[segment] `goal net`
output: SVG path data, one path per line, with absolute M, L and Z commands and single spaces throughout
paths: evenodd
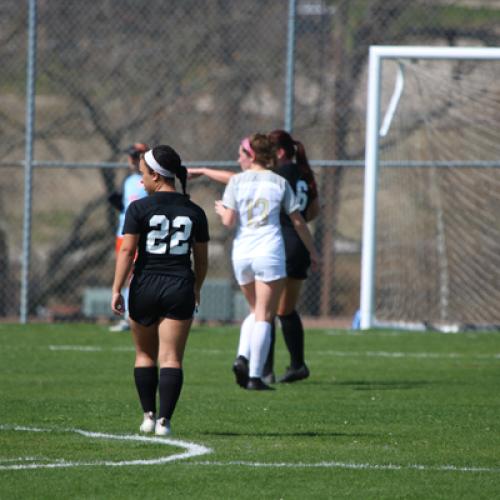
M 448 331 L 467 329 L 499 328 L 500 322 L 500 49 L 489 48 L 371 47 L 369 72 L 361 299 L 361 327 L 391 326 Z

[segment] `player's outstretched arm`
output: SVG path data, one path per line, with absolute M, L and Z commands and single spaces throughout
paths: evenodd
M 188 168 L 188 175 L 190 179 L 197 178 L 195 177 L 205 176 L 212 180 L 216 181 L 223 184 L 227 184 L 232 176 L 235 175 L 235 172 L 224 170 L 217 169 L 213 168 Z

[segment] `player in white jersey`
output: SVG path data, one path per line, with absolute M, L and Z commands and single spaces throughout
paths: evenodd
M 266 135 L 256 134 L 243 140 L 239 149 L 239 162 L 243 172 L 231 177 L 224 193 L 223 199 L 216 202 L 216 211 L 221 217 L 223 224 L 229 227 L 238 226 L 233 245 L 232 259 L 235 276 L 250 306 L 251 314 L 244 320 L 241 328 L 237 359 L 233 365 L 236 381 L 242 387 L 252 390 L 270 390 L 269 386 L 262 381 L 262 372 L 270 346 L 271 328 L 286 275 L 286 264 L 285 251 L 280 222 L 280 211 L 288 215 L 296 230 L 310 254 L 313 268 L 317 267 L 318 257 L 311 235 L 299 211 L 299 206 L 292 189 L 286 180 L 269 169 L 274 166 L 276 159 L 274 147 Z

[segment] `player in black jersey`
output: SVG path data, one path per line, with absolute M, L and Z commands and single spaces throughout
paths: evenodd
M 300 294 L 302 283 L 306 278 L 310 263 L 309 255 L 288 217 L 282 213 L 281 221 L 285 247 L 287 275 L 284 291 L 281 295 L 278 313 L 286 345 L 290 354 L 290 364 L 285 373 L 278 381 L 288 383 L 304 379 L 309 376 L 309 371 L 304 359 L 304 331 L 302 322 L 296 308 Z M 313 220 L 319 213 L 318 193 L 314 176 L 308 161 L 304 146 L 300 141 L 296 141 L 289 133 L 283 130 L 275 130 L 267 135 L 277 150 L 277 166 L 274 170 L 288 181 L 295 193 L 299 202 L 301 214 L 307 222 Z M 235 172 L 210 168 L 189 168 L 189 175 L 194 178 L 200 175 L 204 175 L 218 182 L 227 184 Z M 273 327 L 271 337 L 271 345 L 268 358 L 265 365 L 263 381 L 270 383 L 274 381 L 274 374 L 273 370 L 275 333 Z
M 281 323 L 284 339 L 290 354 L 290 364 L 285 373 L 278 381 L 285 383 L 293 382 L 309 377 L 309 371 L 305 363 L 304 354 L 304 331 L 301 319 L 296 309 L 303 281 L 307 278 L 308 269 L 311 263 L 308 252 L 294 228 L 287 214 L 281 213 L 281 224 L 285 245 L 287 276 L 284 290 L 281 296 L 277 315 Z M 275 130 L 268 134 L 272 143 L 276 146 L 278 159 L 275 172 L 287 179 L 295 193 L 299 204 L 299 209 L 304 219 L 308 222 L 317 217 L 319 210 L 318 194 L 315 179 L 307 158 L 305 149 L 301 142 L 294 140 L 290 134 L 283 130 Z M 273 353 L 274 335 L 272 335 L 272 342 L 269 356 L 266 364 L 264 373 L 272 377 L 273 369 Z
M 140 430 L 144 432 L 154 432 L 158 435 L 170 434 L 170 423 L 183 383 L 182 359 L 196 304 L 199 303 L 201 287 L 207 272 L 209 235 L 206 215 L 199 206 L 190 201 L 186 193 L 187 172 L 178 154 L 169 146 L 160 145 L 143 154 L 140 163 L 140 170 L 144 186 L 149 196 L 133 202 L 127 209 L 123 231 L 124 239 L 117 257 L 111 307 L 116 314 L 123 314 L 125 304 L 121 291 L 133 266 L 133 274 L 129 295 L 129 315 L 136 352 L 134 378 L 144 415 Z M 179 178 L 183 193 L 176 192 L 175 177 Z M 159 414 L 156 420 L 156 394 L 159 389 Z M 193 258 L 193 270 L 191 266 L 191 253 Z M 136 250 L 137 258 L 134 265 Z

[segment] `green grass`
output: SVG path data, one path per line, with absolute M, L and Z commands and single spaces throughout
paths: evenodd
M 117 435 L 137 435 L 141 414 L 132 380 L 133 353 L 129 334 L 110 334 L 105 327 L 89 325 L 0 325 L 0 498 L 10 498 L 297 498 L 500 498 L 500 333 L 445 334 L 388 332 L 351 333 L 346 331 L 316 330 L 307 331 L 307 354 L 311 379 L 264 393 L 248 393 L 235 385 L 230 369 L 237 342 L 237 328 L 193 328 L 185 358 L 185 383 L 173 422 L 174 438 L 210 447 L 213 453 L 157 465 L 105 466 L 95 462 L 149 460 L 184 452 L 179 446 L 93 437 L 75 433 L 73 429 Z M 60 460 L 83 464 L 59 468 L 12 469 L 7 466 L 56 463 Z M 279 375 L 288 361 L 282 341 L 278 338 L 276 364 Z M 94 350 L 51 350 L 49 346 L 86 346 Z M 22 426 L 41 429 L 42 433 L 19 430 Z

